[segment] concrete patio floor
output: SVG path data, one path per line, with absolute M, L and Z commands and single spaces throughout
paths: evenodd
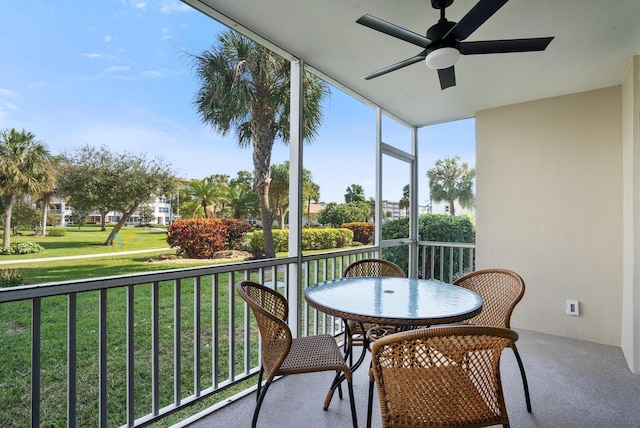
M 520 336 L 518 347 L 528 376 L 533 412 L 527 414 L 521 379 L 513 352 L 506 348 L 501 361 L 501 372 L 508 414 L 512 427 L 581 427 L 640 427 L 640 377 L 631 373 L 627 366 L 620 348 L 522 330 L 518 330 Z M 322 410 L 323 401 L 333 375 L 329 373 L 295 375 L 283 378 L 272 385 L 265 399 L 258 421 L 258 427 L 280 428 L 351 427 L 351 421 L 348 398 L 345 390 L 344 400 L 339 400 L 336 393 L 328 410 Z M 190 423 L 186 422 L 180 425 L 192 428 L 217 427 L 250 427 L 255 403 L 254 392 Z M 354 387 L 359 427 L 366 427 L 368 379 L 368 358 L 354 375 Z M 376 394 L 373 409 L 373 427 L 381 427 L 379 407 Z

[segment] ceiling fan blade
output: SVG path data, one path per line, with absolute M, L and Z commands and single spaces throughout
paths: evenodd
M 454 86 L 456 86 L 456 82 L 455 75 L 454 66 L 444 69 L 437 69 L 441 87 L 441 90 Z
M 374 72 L 364 76 L 362 76 L 362 79 L 369 80 L 374 78 L 405 67 L 421 61 L 425 58 L 426 54 L 421 54 L 416 56 L 386 67 Z
M 456 25 L 447 32 L 443 39 L 452 38 L 459 41 L 466 39 L 468 37 L 487 20 L 505 4 L 509 1 L 507 0 L 480 0 Z
M 459 50 L 461 54 L 467 55 L 482 54 L 505 53 L 540 51 L 544 51 L 554 37 L 545 37 L 541 38 L 535 38 L 485 41 L 467 42 L 463 42 L 459 44 Z
M 365 14 L 356 21 L 358 23 L 367 27 L 408 42 L 421 47 L 424 48 L 428 47 L 432 42 L 424 36 L 420 35 L 368 14 Z

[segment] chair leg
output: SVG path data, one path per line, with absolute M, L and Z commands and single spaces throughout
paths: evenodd
M 347 381 L 348 387 L 348 391 L 349 395 L 351 412 L 352 416 L 352 420 L 353 428 L 358 428 L 357 417 L 356 409 L 355 404 L 354 393 L 353 388 L 352 381 Z
M 262 382 L 264 371 L 264 369 L 262 365 L 259 372 L 259 374 L 257 386 L 256 401 L 257 401 L 260 395 L 262 386 Z
M 267 381 L 267 382 L 261 390 L 261 393 L 258 398 L 252 421 L 252 428 L 255 428 L 257 424 L 257 421 L 260 409 L 268 389 L 271 383 L 271 382 Z
M 372 409 L 373 395 L 374 380 L 370 378 L 368 396 L 367 418 L 367 428 L 371 428 Z
M 512 343 L 510 347 L 512 348 L 519 366 L 524 388 L 525 396 L 527 410 L 530 414 L 532 410 L 531 407 L 530 396 L 528 384 L 523 364 L 519 353 L 516 347 L 515 343 Z

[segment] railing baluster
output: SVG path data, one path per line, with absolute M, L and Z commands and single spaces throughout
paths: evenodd
M 228 291 L 229 316 L 228 327 L 229 346 L 228 353 L 228 380 L 232 382 L 235 378 L 235 369 L 234 365 L 235 361 L 235 313 L 236 315 L 235 306 L 235 291 L 234 287 L 235 281 L 235 272 L 231 272 L 229 276 Z
M 212 346 L 212 385 L 214 390 L 218 388 L 219 366 L 219 345 L 218 336 L 219 322 L 218 318 L 219 314 L 218 308 L 219 302 L 218 295 L 219 297 L 219 278 L 217 274 L 214 274 L 212 278 Z
M 201 367 L 200 363 L 201 359 L 201 345 L 200 341 L 201 327 L 201 277 L 197 276 L 194 280 L 194 303 L 193 301 L 194 309 L 194 343 L 193 347 L 194 353 L 194 395 L 199 398 L 201 389 Z
M 77 420 L 76 413 L 77 391 L 77 378 L 76 373 L 77 363 L 77 326 L 76 322 L 77 316 L 76 306 L 77 298 L 76 293 L 70 293 L 68 296 L 68 301 L 67 324 L 68 328 L 67 337 L 67 427 L 71 428 L 76 426 Z
M 181 280 L 177 279 L 174 283 L 174 405 L 179 406 L 181 402 L 181 324 Z
M 127 287 L 126 312 L 126 386 L 127 392 L 126 396 L 127 418 L 127 426 L 133 427 L 135 422 L 135 388 L 134 363 L 135 359 L 134 346 L 134 286 Z
M 447 282 L 452 282 L 453 278 L 453 276 L 454 254 L 453 247 L 449 247 L 449 274 L 447 280 Z
M 152 389 L 151 393 L 152 403 L 152 413 L 155 417 L 158 415 L 160 406 L 159 401 L 159 382 L 160 378 L 159 357 L 159 319 L 160 315 L 159 310 L 159 284 L 156 280 L 152 285 L 151 303 L 152 307 L 151 320 L 151 355 L 152 359 L 151 363 Z
M 40 377 L 41 367 L 40 363 L 41 345 L 41 298 L 34 298 L 32 301 L 32 314 L 31 337 L 32 346 L 31 349 L 31 427 L 36 428 L 40 427 Z
M 107 289 L 101 289 L 99 292 L 99 413 L 99 422 L 98 424 L 100 428 L 107 428 L 107 411 L 108 407 L 107 386 L 107 301 Z

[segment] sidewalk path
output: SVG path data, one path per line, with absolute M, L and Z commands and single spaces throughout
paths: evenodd
M 39 258 L 19 260 L 0 260 L 0 265 L 29 263 L 47 262 L 63 260 L 67 260 L 89 258 L 93 258 L 117 256 L 135 254 L 163 251 L 172 249 L 168 247 L 166 248 L 162 248 L 142 250 L 125 251 L 108 253 L 81 255 L 57 257 L 43 258 Z

